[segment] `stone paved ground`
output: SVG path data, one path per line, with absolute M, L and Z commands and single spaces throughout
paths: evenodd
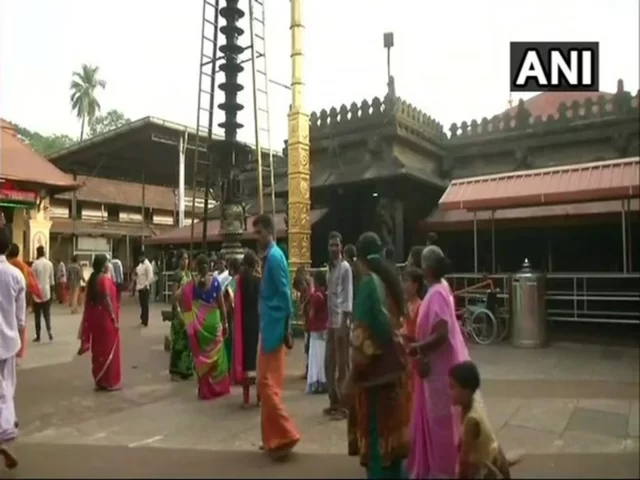
M 303 435 L 296 457 L 288 465 L 272 465 L 256 450 L 259 443 L 258 410 L 240 410 L 238 393 L 214 402 L 197 401 L 194 383 L 170 383 L 167 372 L 168 355 L 162 350 L 162 338 L 168 327 L 160 322 L 159 309 L 155 309 L 151 327 L 141 330 L 138 326 L 134 305 L 124 307 L 122 333 L 125 388 L 117 393 L 99 394 L 93 393 L 87 358 L 77 358 L 75 336 L 79 319 L 58 308 L 54 314 L 55 342 L 31 345 L 26 358 L 20 363 L 17 406 L 21 424 L 21 437 L 16 447 L 22 464 L 13 477 L 159 477 L 212 477 L 238 476 L 249 478 L 302 477 L 357 478 L 363 474 L 356 461 L 345 455 L 345 424 L 327 421 L 320 413 L 327 399 L 303 394 L 303 383 L 296 378 L 303 366 L 303 355 L 299 348 L 289 354 L 285 400 Z M 483 374 L 483 393 L 492 422 L 506 451 L 525 451 L 523 463 L 515 468 L 515 476 L 547 478 L 557 477 L 610 478 L 637 477 L 639 472 L 638 379 L 638 348 L 559 343 L 542 350 L 517 350 L 507 346 L 474 347 L 472 353 Z

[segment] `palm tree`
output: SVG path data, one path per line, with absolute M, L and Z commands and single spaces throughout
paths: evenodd
M 98 75 L 100 67 L 86 64 L 83 64 L 80 71 L 73 72 L 70 86 L 71 94 L 70 98 L 72 111 L 76 113 L 78 119 L 81 120 L 81 129 L 80 140 L 83 140 L 85 128 L 85 124 L 90 124 L 100 111 L 101 106 L 96 96 L 96 92 L 99 88 L 104 90 L 106 86 L 106 81 L 100 79 Z

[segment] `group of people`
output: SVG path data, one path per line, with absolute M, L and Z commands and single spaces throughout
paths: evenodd
M 226 262 L 219 258 L 213 263 L 205 253 L 198 256 L 192 269 L 186 251 L 178 254 L 179 264 L 173 279 L 174 291 L 171 315 L 169 372 L 173 381 L 187 380 L 196 376 L 198 397 L 203 400 L 211 400 L 230 394 L 232 385 L 242 386 L 242 407 L 261 406 L 262 448 L 274 458 L 286 456 L 297 443 L 300 437 L 292 420 L 285 410 L 282 401 L 282 391 L 285 369 L 285 349 L 291 346 L 290 320 L 293 314 L 288 266 L 285 255 L 274 241 L 274 225 L 271 216 L 261 215 L 254 219 L 253 226 L 258 242 L 260 257 L 252 250 L 246 250 L 241 260 L 231 258 Z M 252 387 L 256 387 L 254 403 L 251 398 Z
M 339 233 L 329 235 L 330 264 L 326 273 L 310 275 L 301 269 L 290 282 L 287 258 L 274 241 L 274 221 L 269 215 L 260 215 L 252 222 L 261 255 L 248 250 L 240 261 L 232 260 L 213 269 L 209 257 L 198 255 L 192 271 L 186 252 L 181 252 L 172 309 L 170 371 L 173 381 L 197 377 L 198 397 L 206 401 L 230 394 L 232 384 L 243 386 L 242 404 L 251 407 L 251 386 L 257 385 L 255 405 L 261 406 L 261 448 L 276 460 L 288 456 L 301 437 L 282 400 L 286 349 L 291 348 L 292 284 L 300 293 L 308 334 L 307 390 L 311 393 L 328 393 L 329 404 L 323 413 L 335 420 L 347 420 L 348 454 L 358 456 L 369 478 L 509 478 L 509 464 L 489 424 L 479 395 L 480 375 L 470 357 L 456 318 L 453 295 L 445 279 L 449 262 L 437 245 L 413 248 L 402 276 L 388 259 L 378 236 L 370 231 L 361 235 L 355 246 L 343 247 Z M 54 277 L 53 266 L 43 261 L 41 269 L 32 267 L 31 272 L 7 257 L 15 253 L 4 228 L 0 231 L 0 294 L 14 301 L 0 301 L 0 455 L 10 469 L 18 464 L 7 445 L 16 437 L 18 425 L 13 400 L 16 383 L 16 359 L 24 345 L 27 290 L 34 298 L 51 300 L 51 282 L 39 282 L 39 276 Z M 85 306 L 78 333 L 80 354 L 91 352 L 93 378 L 97 391 L 117 391 L 122 379 L 120 348 L 120 295 L 113 267 L 106 255 L 96 255 L 87 281 Z
M 347 419 L 348 454 L 359 457 L 370 478 L 510 478 L 509 465 L 488 422 L 479 392 L 480 376 L 477 368 L 471 360 L 456 317 L 453 295 L 444 277 L 448 270 L 448 261 L 431 234 L 427 247 L 414 247 L 409 256 L 406 267 L 400 276 L 376 233 L 368 232 L 362 235 L 355 246 L 349 245 L 342 249 L 342 237 L 335 231 L 329 235 L 330 262 L 326 273 L 317 271 L 311 276 L 302 268 L 294 276 L 294 286 L 300 293 L 307 326 L 307 391 L 311 393 L 329 393 L 329 405 L 323 412 L 335 420 Z

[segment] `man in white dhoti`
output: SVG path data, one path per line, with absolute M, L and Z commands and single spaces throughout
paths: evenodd
M 0 227 L 0 300 L 0 354 L 0 455 L 4 460 L 6 468 L 11 469 L 17 467 L 18 462 L 7 446 L 18 436 L 17 423 L 14 400 L 16 385 L 16 355 L 21 347 L 21 334 L 26 322 L 26 303 L 25 299 L 26 287 L 24 277 L 21 272 L 7 261 L 5 255 L 11 244 L 11 238 L 5 228 Z

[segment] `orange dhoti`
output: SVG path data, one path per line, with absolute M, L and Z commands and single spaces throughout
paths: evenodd
M 285 410 L 282 400 L 282 393 L 285 371 L 285 349 L 283 345 L 275 351 L 267 354 L 260 351 L 257 364 L 258 390 L 261 401 L 261 419 L 262 441 L 265 450 L 275 457 L 286 455 L 291 451 L 300 440 L 300 436 L 294 422 Z

